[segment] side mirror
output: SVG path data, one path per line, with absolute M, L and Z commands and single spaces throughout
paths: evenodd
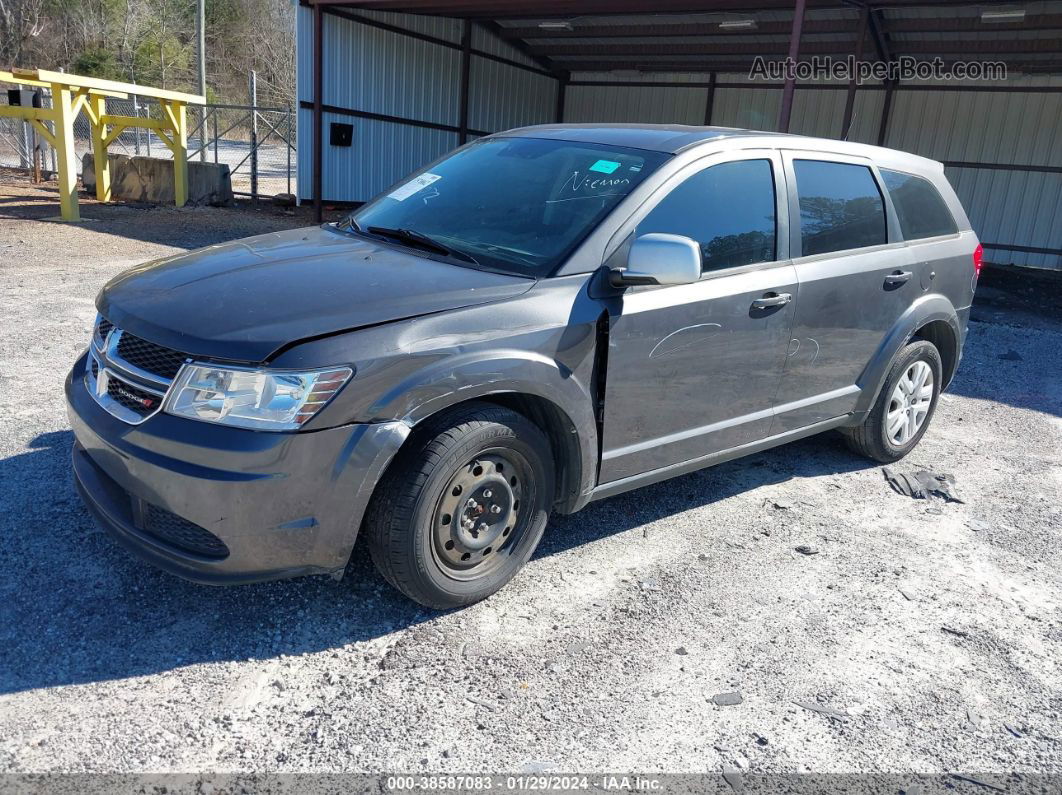
M 613 269 L 609 275 L 610 284 L 616 287 L 623 287 L 635 285 L 676 285 L 693 283 L 700 279 L 702 268 L 701 251 L 698 243 L 689 237 L 660 233 L 651 233 L 639 237 L 630 245 L 626 269 Z

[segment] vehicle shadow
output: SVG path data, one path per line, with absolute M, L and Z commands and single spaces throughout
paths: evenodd
M 543 557 L 673 516 L 682 512 L 709 505 L 766 486 L 783 483 L 793 479 L 824 476 L 867 469 L 878 465 L 849 451 L 838 434 L 829 433 L 785 445 L 629 492 L 590 505 L 576 514 L 565 516 L 554 515 L 534 557 Z
M 322 577 L 222 588 L 193 585 L 133 558 L 97 528 L 72 489 L 69 461 L 72 435 L 68 430 L 38 435 L 28 452 L 0 460 L 0 502 L 6 507 L 7 573 L 0 586 L 3 620 L 0 625 L 0 693 L 148 675 L 196 663 L 267 659 L 337 648 L 413 627 L 438 615 L 411 602 L 382 582 L 360 544 L 341 583 Z M 848 471 L 868 465 L 850 454 L 835 440 L 825 437 L 765 453 L 594 504 L 575 516 L 554 516 L 537 556 L 547 556 L 758 487 L 794 478 Z

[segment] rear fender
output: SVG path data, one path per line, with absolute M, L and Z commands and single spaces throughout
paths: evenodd
M 921 297 L 913 303 L 888 332 L 857 382 L 861 390 L 860 397 L 854 410 L 857 416 L 868 413 L 875 403 L 887 377 L 890 366 L 896 355 L 911 339 L 916 331 L 928 323 L 940 320 L 947 323 L 955 336 L 956 346 L 962 338 L 958 315 L 952 303 L 944 295 L 934 294 Z

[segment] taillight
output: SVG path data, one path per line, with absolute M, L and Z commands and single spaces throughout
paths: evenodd
M 982 269 L 983 259 L 983 247 L 979 242 L 973 253 L 974 276 L 975 280 L 979 278 Z

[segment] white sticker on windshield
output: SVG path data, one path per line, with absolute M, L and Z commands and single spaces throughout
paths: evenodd
M 417 177 L 389 194 L 388 197 L 399 201 L 403 201 L 413 195 L 437 181 L 441 179 L 441 175 L 426 173 Z

